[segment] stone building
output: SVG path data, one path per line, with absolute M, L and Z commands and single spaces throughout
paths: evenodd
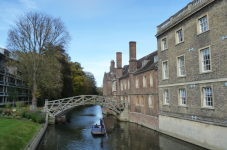
M 167 20 L 157 27 L 158 54 L 159 60 L 158 66 L 159 90 L 159 127 L 162 132 L 175 137 L 201 146 L 210 149 L 227 149 L 227 99 L 226 95 L 227 89 L 227 6 L 227 0 L 194 0 Z
M 110 72 L 104 74 L 103 85 L 103 95 L 105 96 L 112 97 L 123 100 L 128 102 L 129 110 L 129 121 L 137 123 L 153 129 L 158 129 L 158 95 L 157 91 L 158 85 L 158 79 L 157 68 L 158 60 L 157 51 L 154 52 L 142 58 L 137 60 L 136 55 L 136 42 L 131 41 L 129 44 L 129 65 L 125 65 L 122 69 L 122 53 L 117 51 L 116 56 L 116 62 L 117 64 L 115 69 L 115 64 L 113 60 L 111 61 Z
M 7 68 L 3 67 L 3 65 L 5 61 L 5 57 L 8 56 L 9 56 L 9 51 L 5 49 L 1 48 L 0 49 L 0 105 L 4 105 L 8 102 L 9 102 L 8 96 L 9 91 L 9 87 L 16 87 L 19 93 L 19 97 L 17 98 L 15 102 L 18 101 L 23 101 L 24 103 L 28 103 L 29 99 L 29 90 L 26 84 L 21 79 L 19 76 L 20 76 L 21 72 L 12 68 Z

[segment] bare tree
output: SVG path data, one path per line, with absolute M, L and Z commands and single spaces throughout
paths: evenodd
M 54 53 L 48 52 L 50 47 L 55 47 L 59 46 L 66 47 L 69 42 L 70 42 L 71 38 L 64 24 L 60 18 L 54 18 L 48 14 L 30 12 L 24 15 L 18 17 L 15 22 L 15 26 L 12 26 L 8 33 L 7 47 L 11 52 L 10 58 L 17 61 L 8 61 L 8 65 L 16 65 L 20 69 L 22 73 L 21 78 L 25 81 L 27 81 L 32 88 L 32 105 L 37 106 L 37 98 L 40 94 L 38 88 L 41 83 L 49 90 L 55 88 L 61 88 L 62 85 L 61 80 L 61 75 L 60 70 L 61 66 L 57 59 L 58 52 Z

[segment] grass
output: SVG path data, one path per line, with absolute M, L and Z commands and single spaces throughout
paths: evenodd
M 0 150 L 23 150 L 30 141 L 41 126 L 42 125 L 32 122 L 23 120 L 9 119 L 0 119 Z

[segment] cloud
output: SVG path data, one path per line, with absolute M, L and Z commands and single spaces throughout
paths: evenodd
M 4 46 L 0 45 L 0 48 L 6 48 Z
M 32 10 L 37 9 L 36 3 L 30 0 L 19 0 L 19 4 L 18 2 L 6 1 L 2 0 L 4 1 L 0 1 L 0 7 L 1 5 L 0 14 L 0 23 L 1 25 L 5 23 L 5 24 L 14 25 L 14 20 L 16 19 L 17 15 L 23 14 L 25 12 Z M 0 26 L 0 29 L 4 27 Z
M 28 9 L 36 9 L 37 7 L 35 2 L 30 0 L 18 0 Z

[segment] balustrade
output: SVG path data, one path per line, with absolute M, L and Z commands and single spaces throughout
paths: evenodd
M 179 11 L 167 20 L 157 27 L 158 31 L 158 32 L 162 29 L 166 27 L 176 20 L 178 17 L 186 13 L 187 12 L 189 13 L 190 12 L 192 8 L 198 7 L 201 6 L 197 4 L 200 4 L 202 2 L 207 1 L 209 0 L 194 0 L 185 7 Z

